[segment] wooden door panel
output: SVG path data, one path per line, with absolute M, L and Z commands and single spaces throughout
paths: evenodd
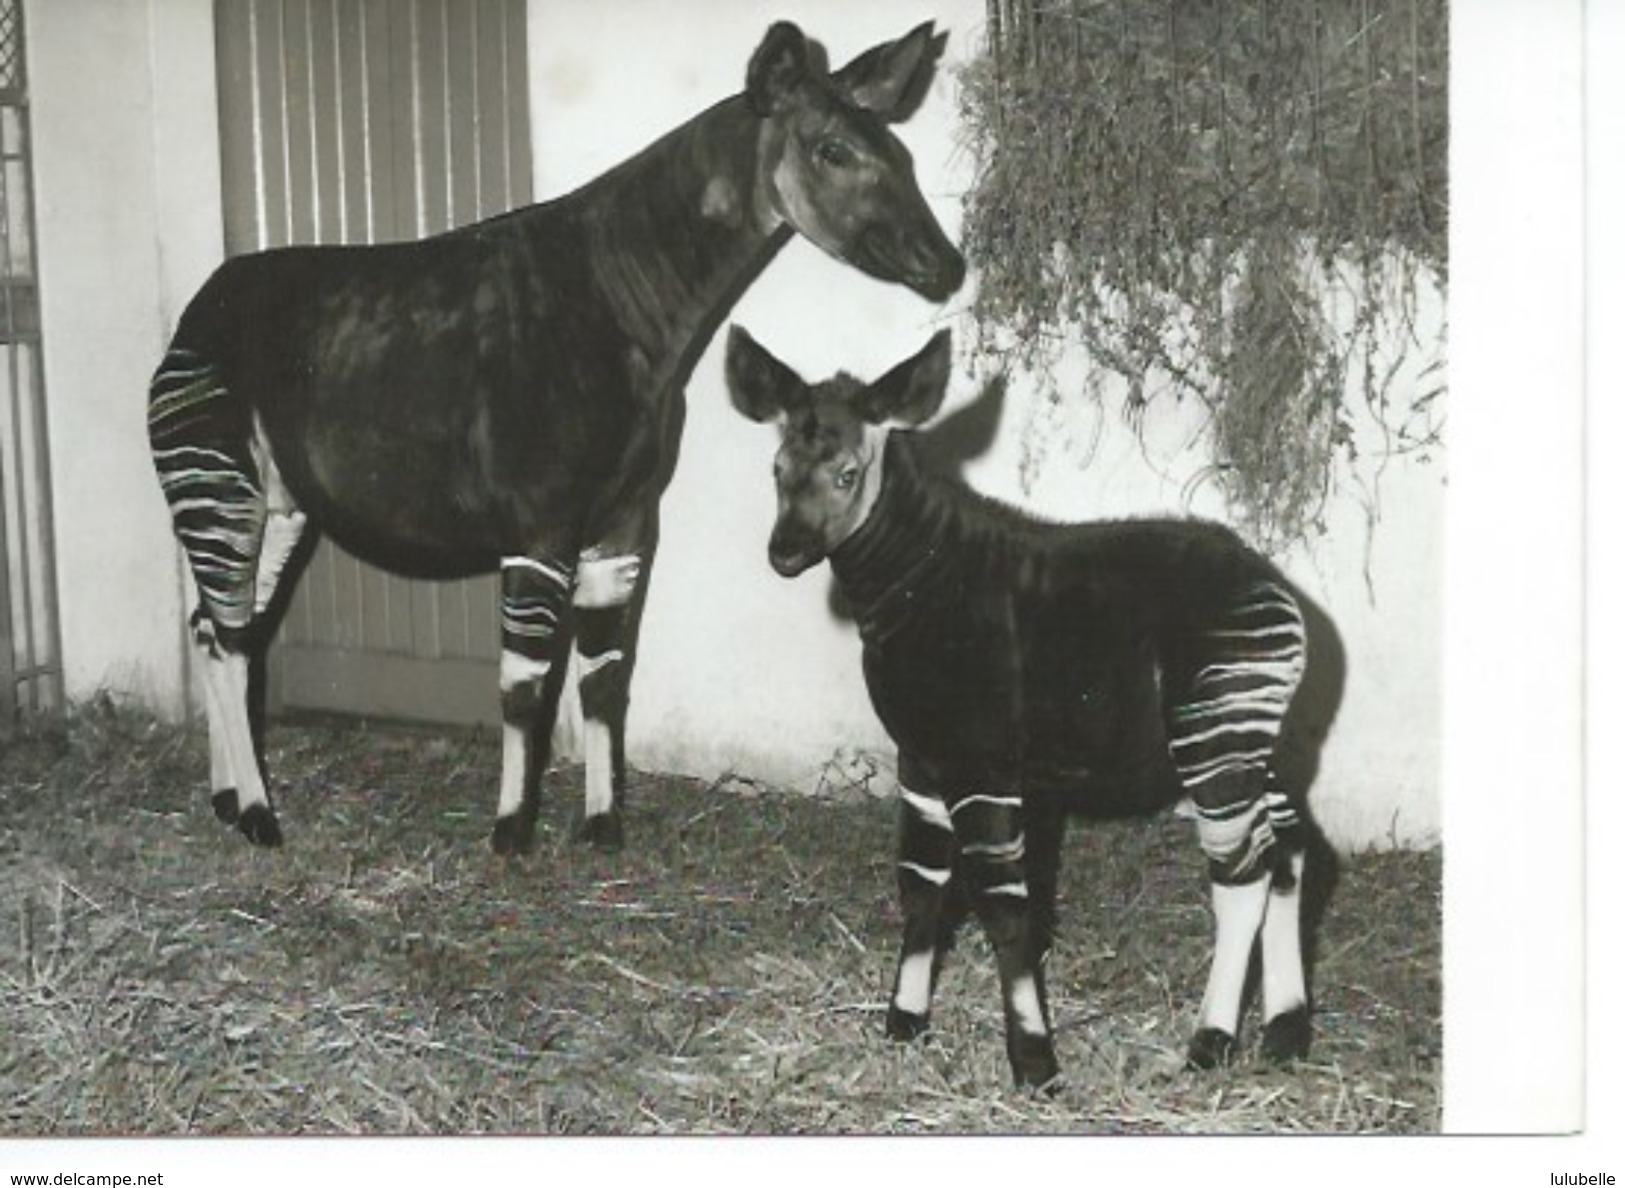
M 531 198 L 524 0 L 220 0 L 216 5 L 227 245 L 233 253 L 292 243 L 376 242 L 420 237 L 524 204 Z M 497 721 L 497 590 L 494 578 L 448 583 L 414 582 L 368 567 L 324 540 L 311 556 L 272 652 L 270 693 L 274 707 L 325 710 L 458 723 Z

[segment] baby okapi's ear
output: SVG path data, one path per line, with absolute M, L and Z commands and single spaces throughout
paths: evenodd
M 808 42 L 801 30 L 793 23 L 781 20 L 772 25 L 753 54 L 747 67 L 746 94 L 749 105 L 758 116 L 765 117 L 784 110 L 790 101 L 794 90 L 808 73 Z
M 927 21 L 897 40 L 876 46 L 858 56 L 832 76 L 832 82 L 851 102 L 893 123 L 906 121 L 917 111 L 929 90 L 938 61 L 946 45 L 948 33 L 934 34 L 934 22 Z
M 918 426 L 932 417 L 940 408 L 945 397 L 952 361 L 951 333 L 945 329 L 936 333 L 921 351 L 911 358 L 895 366 L 877 381 L 864 389 L 856 399 L 856 411 L 868 423 L 877 425 L 889 422 L 906 427 Z
M 805 391 L 806 386 L 798 374 L 767 351 L 742 327 L 736 324 L 730 327 L 725 353 L 725 375 L 731 401 L 737 410 L 751 420 L 760 423 L 774 420 Z

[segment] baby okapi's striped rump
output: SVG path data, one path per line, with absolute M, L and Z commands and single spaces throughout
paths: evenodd
M 1276 841 L 1296 838 L 1300 819 L 1277 774 L 1272 758 L 1282 725 L 1304 671 L 1306 652 L 1305 622 L 1295 599 L 1278 581 L 1264 580 L 1248 588 L 1200 634 L 1200 665 L 1170 709 L 1169 747 L 1182 783 L 1196 804 L 1200 840 L 1213 865 L 1212 876 L 1219 882 L 1244 883 L 1256 878 L 1265 855 L 1277 853 Z

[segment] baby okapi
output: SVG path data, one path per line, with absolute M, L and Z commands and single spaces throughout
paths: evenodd
M 730 330 L 725 369 L 733 403 L 749 419 L 776 422 L 782 435 L 774 469 L 779 504 L 768 557 L 779 574 L 793 577 L 826 558 L 860 628 L 866 681 L 875 710 L 896 744 L 903 804 L 898 878 L 906 923 L 886 1029 L 894 1039 L 910 1039 L 926 1028 L 951 885 L 963 885 L 997 953 L 1010 1061 L 1018 1084 L 1044 1085 L 1058 1074 L 1042 974 L 1053 936 L 1059 851 L 1066 814 L 1111 815 L 1157 810 L 1187 795 L 1195 804 L 1199 841 L 1209 859 L 1217 932 L 1214 959 L 1188 1059 L 1205 1068 L 1231 1059 L 1253 945 L 1262 932 L 1263 1052 L 1285 1062 L 1308 1051 L 1309 1023 L 1299 931 L 1299 901 L 1306 830 L 1272 763 L 1283 719 L 1305 668 L 1305 628 L 1299 605 L 1276 570 L 1222 526 L 1182 519 L 1067 525 L 1040 523 L 926 472 L 908 429 L 932 417 L 943 401 L 952 358 L 947 331 L 871 385 L 844 375 L 810 386 L 736 326 Z
M 189 302 L 151 386 L 147 420 L 156 469 L 200 597 L 192 628 L 203 662 L 215 811 L 261 845 L 281 842 L 251 725 L 248 664 L 267 644 L 279 582 L 308 523 L 365 560 L 406 575 L 445 578 L 500 571 L 502 775 L 493 845 L 501 853 L 528 847 L 571 625 L 580 662 L 587 792 L 582 833 L 595 844 L 618 845 L 628 687 L 659 526 L 659 501 L 676 465 L 688 376 L 727 311 L 795 233 L 862 271 L 940 302 L 959 287 L 966 267 L 919 192 L 908 151 L 888 127 L 911 116 L 926 94 L 946 37 L 927 23 L 830 71 L 819 45 L 785 21 L 769 29 L 746 67 L 744 92 L 716 104 L 600 178 L 563 197 L 414 243 L 283 248 L 227 260 Z

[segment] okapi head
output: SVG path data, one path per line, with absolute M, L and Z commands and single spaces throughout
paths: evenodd
M 725 367 L 732 404 L 753 422 L 777 422 L 782 440 L 773 465 L 779 507 L 769 546 L 769 562 L 780 575 L 792 578 L 823 560 L 867 520 L 880 494 L 885 439 L 892 427 L 914 428 L 932 417 L 943 403 L 951 362 L 951 335 L 941 330 L 913 357 L 897 365 L 871 385 L 844 373 L 812 386 L 756 342 L 741 326 L 733 325 L 729 331 Z
M 924 99 L 947 38 L 927 22 L 897 40 L 875 46 L 832 74 L 827 69 L 822 48 L 789 22 L 780 21 L 769 29 L 749 63 L 745 96 L 751 108 L 762 120 L 760 183 L 775 214 L 830 255 L 884 281 L 902 283 L 932 301 L 944 301 L 958 289 L 965 275 L 965 260 L 943 232 L 918 189 L 910 153 L 887 126 L 910 118 Z

